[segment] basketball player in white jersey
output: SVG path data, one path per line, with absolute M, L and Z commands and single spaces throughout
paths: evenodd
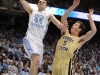
M 54 15 L 49 12 L 45 10 L 47 6 L 47 1 L 45 0 L 39 0 L 37 5 L 38 9 L 39 10 L 36 10 L 30 7 L 29 3 L 28 2 L 24 0 L 20 0 L 21 3 L 24 8 L 29 14 L 29 19 L 28 28 L 26 34 L 27 35 L 23 38 L 23 42 L 26 53 L 28 56 L 29 57 L 31 58 L 31 64 L 30 68 L 29 75 L 37 75 L 38 69 L 38 64 L 39 66 L 41 59 L 42 61 L 43 51 L 43 39 L 46 33 L 48 28 L 49 20 L 53 22 L 59 29 L 62 29 L 65 25 L 60 23 L 60 21 L 55 18 Z

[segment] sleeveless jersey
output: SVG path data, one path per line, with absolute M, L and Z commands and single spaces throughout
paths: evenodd
M 33 10 L 33 11 L 29 19 L 28 28 L 26 33 L 26 37 L 33 39 L 35 38 L 40 40 L 41 41 L 42 41 L 47 31 L 49 22 L 48 21 L 50 14 L 50 13 L 44 10 L 44 11 Z
M 78 47 L 78 37 L 76 36 L 72 36 L 68 33 L 67 33 L 61 37 L 58 42 L 56 48 L 55 56 L 55 60 L 63 60 L 69 62 L 72 57 L 73 59 L 74 53 L 74 52 Z

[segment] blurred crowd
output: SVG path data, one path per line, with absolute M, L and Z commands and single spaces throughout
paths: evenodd
M 11 25 L 1 25 L 0 28 L 0 60 L 1 58 L 4 59 L 0 61 L 0 72 L 5 74 L 2 75 L 22 75 L 26 74 L 24 75 L 29 75 L 29 71 L 30 65 L 31 64 L 29 59 L 27 57 L 24 50 L 23 45 L 22 39 L 23 39 L 25 32 L 26 31 L 22 31 L 20 28 L 16 28 L 16 29 L 12 27 L 8 27 Z M 51 67 L 54 56 L 55 44 L 56 46 L 55 42 L 58 40 L 53 41 L 55 40 L 52 38 L 56 38 L 55 36 L 51 37 L 50 36 L 52 35 L 47 35 L 44 40 L 44 51 L 42 63 L 39 67 L 39 72 L 38 72 L 39 74 L 37 75 L 52 75 L 50 74 L 52 70 L 50 69 L 53 67 Z M 52 41 L 47 41 L 50 40 Z M 44 74 L 41 74 L 42 73 Z
M 19 27 L 15 27 L 12 25 L 10 25 L 9 17 L 7 17 L 2 20 L 1 18 L 0 21 L 0 73 L 1 71 L 0 75 L 3 73 L 3 75 L 29 75 L 29 70 L 31 62 L 30 61 L 27 57 L 25 53 L 24 47 L 23 46 L 23 42 L 22 40 L 25 35 L 26 30 L 25 29 L 24 30 L 25 26 Z M 85 43 L 82 47 L 78 52 L 76 55 L 76 57 L 73 61 L 73 70 L 72 75 L 100 75 L 100 41 L 98 40 L 92 41 L 90 40 L 89 42 Z M 44 51 L 42 63 L 39 67 L 38 75 L 51 75 L 52 71 L 52 64 L 54 57 L 56 44 L 59 38 L 60 38 L 59 34 L 61 33 L 55 35 L 51 32 L 50 32 L 48 33 L 47 33 L 43 41 L 44 45 Z M 82 0 L 81 4 L 74 10 L 76 10 L 84 12 L 86 12 L 89 7 L 89 3 L 90 3 L 90 7 L 100 8 L 100 5 L 98 5 L 98 0 Z M 51 6 L 63 8 L 69 8 L 72 4 L 73 0 L 63 0 L 59 1 L 55 0 L 48 0 L 49 4 L 49 6 Z M 20 4 L 18 0 L 14 0 L 11 5 L 11 9 L 14 10 L 23 10 L 21 5 Z M 4 2 L 9 1 L 13 1 L 11 0 L 0 0 L 0 6 L 4 6 L 6 4 L 4 3 L 3 5 L 2 1 Z M 30 2 L 31 1 L 34 3 L 37 3 L 37 0 L 28 0 L 26 0 Z M 100 10 L 98 13 L 96 11 L 95 13 L 100 14 Z M 85 4 L 83 3 L 82 5 L 82 2 L 85 2 Z M 21 24 L 24 25 L 26 24 Z M 87 7 L 84 7 L 85 6 Z
M 92 8 L 96 11 L 93 13 L 97 14 L 100 14 L 100 8 L 99 10 L 100 7 L 99 0 L 81 0 L 80 4 L 79 5 L 75 10 L 77 11 L 84 12 L 88 12 L 89 7 L 90 8 Z M 20 0 L 0 0 L 0 6 L 5 6 L 10 9 L 13 10 L 18 10 L 23 11 L 24 10 L 19 1 Z M 48 5 L 53 7 L 57 7 L 67 9 L 72 5 L 73 1 L 74 0 L 59 0 L 61 1 L 55 0 L 46 0 L 48 1 Z M 37 4 L 37 0 L 25 0 L 31 3 Z
M 100 6 L 98 2 L 100 0 L 80 0 L 80 3 L 78 7 L 74 9 L 76 10 L 74 11 L 87 12 L 88 12 L 89 7 L 90 8 L 92 8 L 96 11 L 93 13 L 97 14 L 100 14 L 100 8 L 99 10 Z M 53 0 L 47 0 L 49 1 L 49 5 L 55 7 L 57 7 L 67 9 L 72 5 L 74 0 L 59 0 L 61 1 Z
M 24 50 L 23 46 L 23 42 L 22 40 L 25 34 L 25 30 L 22 29 L 24 28 L 14 28 L 13 26 L 7 25 L 0 25 L 0 72 L 4 74 L 2 75 L 29 75 L 30 61 L 27 57 Z M 73 64 L 74 68 L 73 69 L 73 74 L 71 75 L 100 75 L 100 41 L 96 40 L 98 41 L 90 41 L 83 45 L 84 46 L 80 49 L 76 55 L 76 58 L 72 61 L 74 61 Z M 43 41 L 44 45 L 44 51 L 42 63 L 39 67 L 38 69 L 39 69 L 38 75 L 51 75 L 52 71 L 52 64 L 54 57 L 56 44 L 59 38 L 59 36 L 57 35 L 52 34 L 48 33 L 47 34 L 45 37 Z
M 74 59 L 73 68 L 74 66 L 73 71 L 73 75 L 100 75 L 100 41 L 97 41 L 91 42 L 90 41 L 88 42 L 80 49 L 76 55 L 76 58 Z

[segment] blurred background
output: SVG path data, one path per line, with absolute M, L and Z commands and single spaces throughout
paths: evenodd
M 0 72 L 1 72 L 0 74 L 7 74 L 12 75 L 10 74 L 17 75 L 21 75 L 26 74 L 24 75 L 29 75 L 30 61 L 26 56 L 22 43 L 22 40 L 25 35 L 27 29 L 28 23 L 28 18 L 29 20 L 28 14 L 23 8 L 19 1 L 20 0 L 0 0 Z M 74 62 L 74 68 L 73 75 L 77 74 L 80 75 L 92 75 L 90 74 L 96 75 L 100 75 L 100 39 L 99 41 L 100 35 L 100 22 L 95 21 L 96 26 L 97 28 L 97 32 L 95 36 L 85 44 L 83 46 L 78 52 L 76 56 L 77 56 Z M 43 75 L 47 75 L 47 74 L 51 75 L 52 69 L 52 63 L 54 58 L 55 48 L 57 42 L 60 37 L 60 30 L 51 22 L 49 26 L 48 31 L 45 37 L 43 42 L 44 44 L 44 52 L 42 64 L 42 67 L 39 67 L 39 70 L 38 75 L 40 74 Z M 100 15 L 100 0 L 81 0 L 80 4 L 79 5 L 75 10 L 75 11 L 84 12 L 88 13 L 88 9 L 91 8 L 95 9 L 94 10 L 94 14 Z M 72 5 L 73 1 L 74 0 L 59 0 L 61 1 L 55 0 L 48 0 L 48 5 L 52 7 L 67 9 Z M 83 34 L 90 30 L 90 25 L 88 20 L 79 19 L 75 18 L 70 18 L 69 16 L 68 21 L 70 26 L 74 24 L 78 20 L 83 22 L 86 28 Z M 36 3 L 39 1 L 35 0 L 26 0 L 30 3 L 38 4 Z M 54 16 L 58 17 L 56 18 L 60 20 L 61 17 L 56 15 Z M 44 74 L 41 74 L 42 73 Z

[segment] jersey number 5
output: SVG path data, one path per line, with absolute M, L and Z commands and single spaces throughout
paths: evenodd
M 66 39 L 63 44 L 65 46 L 67 43 Z

